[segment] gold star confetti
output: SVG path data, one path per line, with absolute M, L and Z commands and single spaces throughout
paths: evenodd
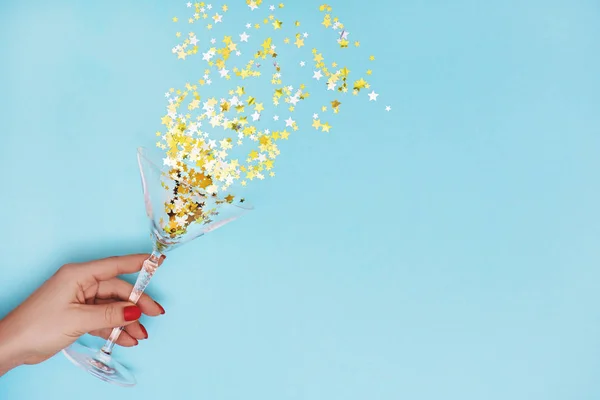
M 276 160 L 280 154 L 279 143 L 309 124 L 316 130 L 327 133 L 334 127 L 315 112 L 306 124 L 302 113 L 308 105 L 326 114 L 329 106 L 333 112 L 330 117 L 340 113 L 344 95 L 367 97 L 369 102 L 376 102 L 379 95 L 365 78 L 348 65 L 335 60 L 333 55 L 317 48 L 330 38 L 337 42 L 336 50 L 345 52 L 360 51 L 360 43 L 341 20 L 334 15 L 331 5 L 323 4 L 317 9 L 323 14 L 315 17 L 316 25 L 334 33 L 300 32 L 301 20 L 286 21 L 280 13 L 285 4 L 265 5 L 262 0 L 246 0 L 240 10 L 246 13 L 247 22 L 241 26 L 230 26 L 226 17 L 231 9 L 225 4 L 213 6 L 204 2 L 186 3 L 190 14 L 184 17 L 191 25 L 201 18 L 206 20 L 206 34 L 176 32 L 179 42 L 170 50 L 181 61 L 202 63 L 203 74 L 179 89 L 171 88 L 164 94 L 167 100 L 166 113 L 161 119 L 163 129 L 156 133 L 158 147 L 165 151 L 164 162 L 177 185 L 167 188 L 172 195 L 165 204 L 166 217 L 161 223 L 161 229 L 173 238 L 186 232 L 188 226 L 193 222 L 208 223 L 218 212 L 215 206 L 245 201 L 229 191 L 236 183 L 245 188 L 248 183 L 275 176 Z M 192 200 L 191 188 L 199 188 L 207 200 L 200 202 Z M 295 72 L 287 61 L 297 55 L 299 60 L 290 64 L 300 68 Z M 326 101 L 310 95 L 312 90 L 320 96 L 332 95 Z M 356 56 L 349 59 L 359 60 L 367 58 Z M 256 91 L 256 82 L 261 89 L 260 94 Z M 213 82 L 225 80 L 216 87 Z M 366 77 L 373 75 L 369 68 Z M 390 111 L 392 106 L 386 106 L 385 111 Z M 263 95 L 268 87 L 269 96 Z M 375 57 L 370 55 L 369 60 L 374 61 Z

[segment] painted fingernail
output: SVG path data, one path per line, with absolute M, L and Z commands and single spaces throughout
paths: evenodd
M 155 301 L 156 305 L 157 304 L 161 311 L 161 314 L 165 314 L 165 310 L 159 303 Z
M 144 336 L 144 339 L 148 339 L 149 336 L 147 331 L 145 327 L 141 324 L 140 323 L 140 327 Z
M 133 321 L 139 319 L 141 315 L 141 309 L 138 307 L 134 305 L 130 306 L 125 307 L 123 312 L 124 314 L 124 320 L 127 321 Z

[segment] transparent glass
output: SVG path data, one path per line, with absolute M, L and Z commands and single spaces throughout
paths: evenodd
M 153 250 L 149 258 L 145 260 L 129 298 L 131 302 L 136 303 L 146 288 L 159 266 L 161 256 L 175 248 L 235 220 L 253 208 L 242 198 L 236 198 L 230 193 L 224 198 L 208 193 L 193 185 L 173 168 L 161 168 L 160 159 L 145 148 L 139 148 L 137 156 L 141 177 L 146 212 L 149 221 Z M 103 381 L 122 386 L 134 386 L 136 382 L 134 375 L 113 358 L 112 354 L 115 343 L 124 328 L 114 328 L 102 349 L 94 349 L 75 343 L 62 351 L 66 357 L 76 365 Z M 179 215 L 175 218 L 173 210 L 176 206 L 180 210 L 184 207 L 187 212 L 184 216 Z

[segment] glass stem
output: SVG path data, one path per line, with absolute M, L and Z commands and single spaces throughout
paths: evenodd
M 162 255 L 159 251 L 154 250 L 148 259 L 144 261 L 142 268 L 138 276 L 133 289 L 129 297 L 129 301 L 136 304 L 148 285 L 152 277 L 156 271 L 159 265 L 159 260 Z M 114 346 L 124 327 L 114 328 L 104 346 L 102 347 L 101 352 L 107 355 L 111 354 Z

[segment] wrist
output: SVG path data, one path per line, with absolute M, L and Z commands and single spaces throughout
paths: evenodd
M 26 356 L 19 341 L 19 334 L 14 330 L 10 320 L 10 314 L 0 321 L 0 377 L 12 369 L 25 363 Z

